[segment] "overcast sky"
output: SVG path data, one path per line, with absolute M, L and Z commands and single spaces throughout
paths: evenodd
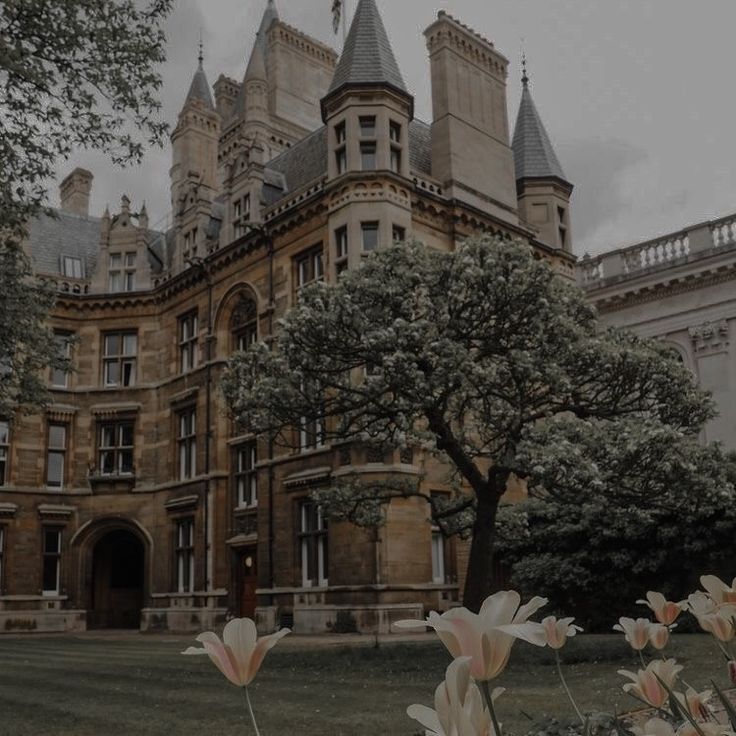
M 416 117 L 432 122 L 427 53 L 422 32 L 443 8 L 484 35 L 510 60 L 509 97 L 510 121 L 515 119 L 520 93 L 519 61 L 522 38 L 527 52 L 533 95 L 567 175 L 576 187 L 572 206 L 575 249 L 578 254 L 600 252 L 665 233 L 708 218 L 736 211 L 736 173 L 733 126 L 736 115 L 732 60 L 733 30 L 736 26 L 736 1 L 726 0 L 444 0 L 377 0 L 407 85 L 416 97 Z M 174 125 L 195 68 L 200 27 L 204 35 L 207 74 L 212 84 L 221 72 L 241 80 L 266 0 L 177 0 L 168 28 L 169 45 L 163 94 L 166 118 Z M 61 174 L 75 165 L 86 165 L 95 174 L 91 214 L 100 214 L 107 203 L 117 212 L 121 195 L 127 192 L 136 209 L 145 198 L 153 223 L 167 215 L 170 150 L 149 152 L 143 166 L 123 171 L 115 169 L 101 155 L 80 154 Z M 282 20 L 338 48 L 343 37 L 331 34 L 331 0 L 276 0 Z M 357 0 L 348 0 L 351 11 Z

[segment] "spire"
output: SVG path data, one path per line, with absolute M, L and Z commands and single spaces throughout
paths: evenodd
M 517 180 L 532 178 L 555 178 L 568 182 L 531 95 L 525 57 L 524 56 L 522 81 L 523 88 L 520 106 L 516 122 L 512 145 L 514 155 Z
M 346 42 L 332 81 L 327 97 L 346 86 L 384 85 L 392 88 L 405 95 L 409 95 L 397 63 L 375 0 L 359 0 Z
M 202 33 L 200 29 L 198 60 L 198 66 L 191 83 L 185 104 L 196 100 L 202 103 L 210 109 L 214 110 L 214 104 L 210 86 L 205 73 L 203 64 L 204 60 L 204 47 Z
M 268 0 L 267 6 L 264 12 L 258 32 L 258 35 L 262 38 L 264 45 L 266 36 L 272 24 L 280 19 L 274 0 Z
M 523 70 L 522 78 L 522 82 L 524 89 L 528 88 L 529 82 L 530 80 L 527 71 L 527 61 L 525 51 L 522 51 L 522 72 Z

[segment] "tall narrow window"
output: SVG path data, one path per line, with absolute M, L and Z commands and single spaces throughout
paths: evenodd
M 237 449 L 236 453 L 237 457 L 236 472 L 237 500 L 238 506 L 242 508 L 257 506 L 257 473 L 255 468 L 257 457 L 256 443 L 252 442 Z
M 299 432 L 299 448 L 302 452 L 322 447 L 325 442 L 326 431 L 324 417 L 317 415 L 303 416 L 300 421 Z
M 100 474 L 112 476 L 125 475 L 132 475 L 134 471 L 133 459 L 134 455 L 134 426 L 131 420 L 101 424 L 98 431 L 98 448 L 99 470 Z
M 176 527 L 175 561 L 176 569 L 176 590 L 180 593 L 190 593 L 194 591 L 194 522 L 192 518 L 177 520 Z
M 376 170 L 376 152 L 377 148 L 375 143 L 362 143 L 360 147 L 361 155 L 361 167 L 363 171 Z
M 335 151 L 337 175 L 343 175 L 347 170 L 347 155 L 345 146 L 341 147 Z
M 242 215 L 242 207 L 241 200 L 239 199 L 233 201 L 233 222 L 234 238 L 238 239 L 244 234 L 244 230 L 241 219 Z
M 48 429 L 47 454 L 47 472 L 46 485 L 50 488 L 62 488 L 64 483 L 65 466 L 67 447 L 67 425 L 63 424 L 49 424 Z
M 392 238 L 394 242 L 404 242 L 406 239 L 406 232 L 405 228 L 395 225 L 392 228 Z
M 233 350 L 244 351 L 258 341 L 258 319 L 256 302 L 251 298 L 245 295 L 241 295 L 236 305 L 231 318 L 231 331 L 233 339 Z
M 9 461 L 10 439 L 10 424 L 6 421 L 2 420 L 0 423 L 0 486 L 6 485 L 9 480 Z
M 376 116 L 361 116 L 359 120 L 360 126 L 360 132 L 361 138 L 375 138 L 376 134 Z
M 395 173 L 401 173 L 401 149 L 392 145 L 390 152 L 390 170 Z
M 177 440 L 179 459 L 179 479 L 184 480 L 192 478 L 196 475 L 196 411 L 193 407 L 178 414 L 178 436 Z
M 179 323 L 179 340 L 180 362 L 180 369 L 182 373 L 186 373 L 197 366 L 198 328 L 198 316 L 196 311 L 180 318 Z
M 389 125 L 390 139 L 391 143 L 399 144 L 401 141 L 401 134 L 402 128 L 401 124 L 393 121 L 391 121 Z
M 302 582 L 303 587 L 325 587 L 328 583 L 328 524 L 319 506 L 310 501 L 301 503 L 299 508 L 300 518 L 300 555 Z
M 71 334 L 60 332 L 56 332 L 54 337 L 59 353 L 68 359 L 71 354 Z M 59 368 L 52 368 L 51 373 L 51 384 L 53 388 L 59 388 L 64 389 L 68 388 L 69 374 L 67 371 Z
M 125 292 L 130 292 L 135 290 L 136 261 L 137 256 L 136 252 L 120 253 L 110 254 L 108 273 L 109 285 L 109 291 L 114 293 Z
M 379 222 L 365 222 L 361 224 L 362 236 L 362 247 L 364 252 L 369 252 L 374 250 L 378 247 L 379 231 Z
M 295 259 L 296 277 L 296 282 L 298 290 L 315 281 L 321 281 L 324 277 L 323 255 L 321 247 L 313 249 Z
M 438 527 L 432 527 L 431 546 L 432 572 L 432 581 L 437 584 L 445 583 L 446 579 L 445 568 L 445 539 Z
M 136 378 L 137 333 L 107 333 L 104 338 L 103 376 L 105 387 L 119 386 L 127 387 L 135 384 Z
M 6 532 L 4 526 L 0 526 L 0 595 L 2 595 L 4 588 L 4 562 L 5 542 Z
M 62 533 L 60 529 L 49 527 L 42 527 L 42 592 L 44 596 L 51 596 L 60 594 L 60 578 Z
M 338 275 L 348 268 L 349 253 L 348 250 L 348 228 L 345 226 L 335 230 L 335 263 L 336 275 Z
M 341 145 L 346 143 L 346 125 L 345 120 L 335 125 L 335 139 L 337 145 Z

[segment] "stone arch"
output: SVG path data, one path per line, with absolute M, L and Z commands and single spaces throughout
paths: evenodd
M 136 564 L 140 564 L 140 579 L 137 585 L 140 595 L 139 610 L 145 608 L 150 600 L 151 584 L 153 576 L 154 542 L 152 536 L 144 526 L 137 521 L 123 516 L 110 515 L 95 518 L 82 525 L 71 538 L 70 545 L 73 557 L 76 561 L 75 597 L 77 606 L 87 611 L 88 625 L 94 625 L 95 559 L 106 542 L 110 544 L 123 544 L 128 550 L 139 549 L 139 557 Z M 140 625 L 140 615 L 136 625 Z
M 258 322 L 259 310 L 259 299 L 256 291 L 250 284 L 243 282 L 234 286 L 228 291 L 219 304 L 215 317 L 215 333 L 217 348 L 220 357 L 226 357 L 238 349 L 244 347 L 260 337 L 260 331 Z

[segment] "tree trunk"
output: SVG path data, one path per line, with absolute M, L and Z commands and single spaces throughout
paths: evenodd
M 472 540 L 463 597 L 463 604 L 471 611 L 478 612 L 485 598 L 495 591 L 494 584 L 493 556 L 495 537 L 495 526 L 500 497 L 498 493 L 488 490 L 477 496 L 476 518 L 474 523 Z

